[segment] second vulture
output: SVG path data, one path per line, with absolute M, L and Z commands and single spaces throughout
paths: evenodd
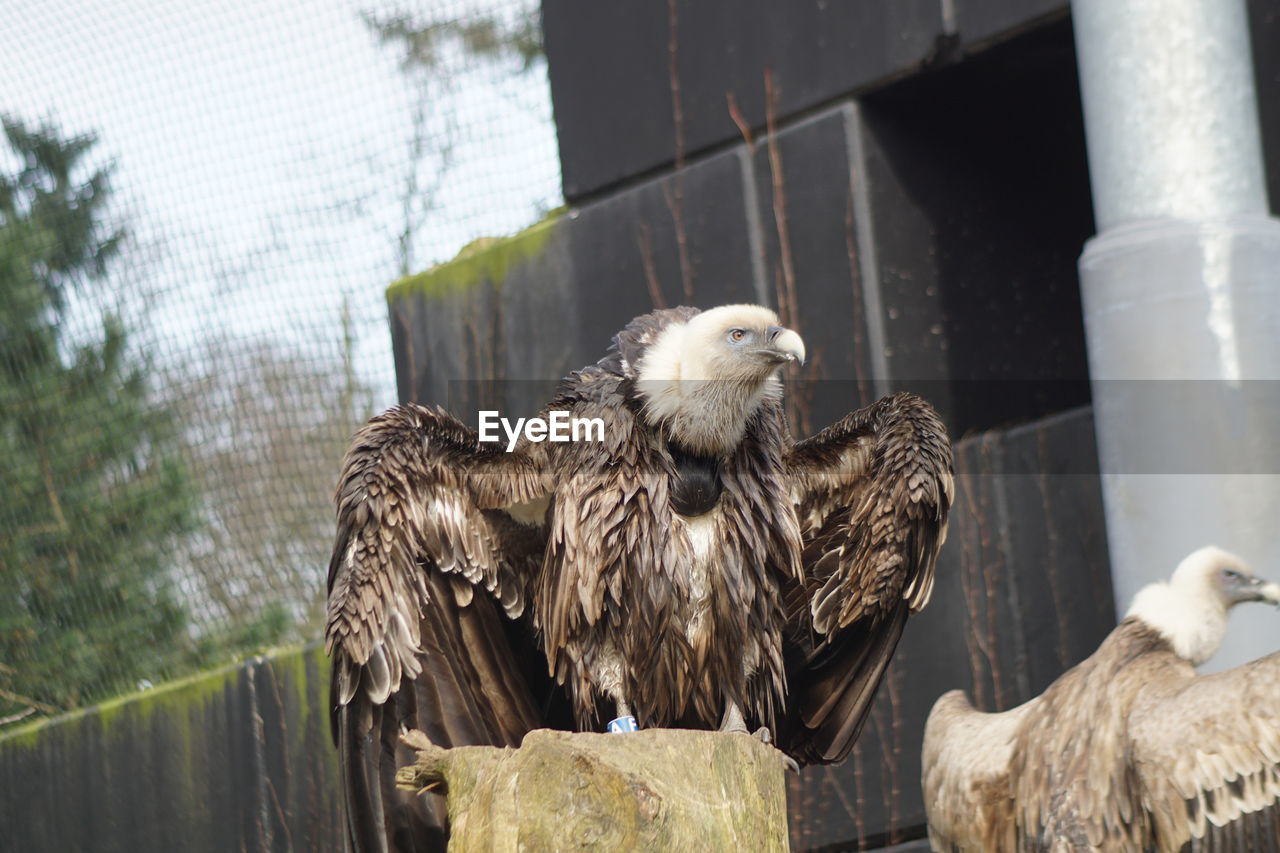
M 959 690 L 942 695 L 929 716 L 924 739 L 923 783 L 930 838 L 934 851 L 1011 851 L 1151 851 L 1155 853 L 1280 850 L 1280 652 L 1218 674 L 1199 676 L 1194 669 L 1214 654 L 1222 641 L 1229 609 L 1240 602 L 1261 601 L 1280 604 L 1280 586 L 1257 579 L 1237 557 L 1215 548 L 1202 548 L 1183 560 L 1169 581 L 1141 589 L 1126 617 L 1090 657 L 1060 677 L 1043 694 L 1009 711 L 990 715 L 973 709 Z
M 602 440 L 567 442 L 487 442 L 443 410 L 405 404 L 377 417 L 358 433 L 346 458 L 338 489 L 338 534 L 329 569 L 326 640 L 333 659 L 332 720 L 342 768 L 348 838 L 353 850 L 431 850 L 448 836 L 442 797 L 395 790 L 393 770 L 413 757 L 398 739 L 404 729 L 421 728 L 437 745 L 517 745 L 529 730 L 543 726 L 597 730 L 611 717 L 633 715 L 641 727 L 756 729 L 801 764 L 840 761 L 851 750 L 908 616 L 928 603 L 953 491 L 951 450 L 943 425 L 930 405 L 907 393 L 887 397 L 801 442 L 792 441 L 783 413 L 779 369 L 805 356 L 802 339 L 763 307 L 738 305 L 700 312 L 689 307 L 658 311 L 633 319 L 598 363 L 571 374 L 542 414 L 603 421 Z

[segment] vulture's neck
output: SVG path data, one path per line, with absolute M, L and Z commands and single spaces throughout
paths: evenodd
M 749 422 L 766 400 L 780 392 L 780 384 L 775 378 L 761 383 L 749 383 L 718 380 L 690 380 L 651 384 L 647 389 L 642 382 L 641 393 L 645 398 L 644 413 L 650 425 L 664 430 L 669 440 L 691 453 L 710 456 L 730 455 L 742 441 Z
M 1188 589 L 1167 583 L 1155 583 L 1140 590 L 1127 614 L 1140 620 L 1152 628 L 1170 643 L 1175 653 L 1197 666 L 1208 660 L 1219 649 L 1225 633 L 1227 613 L 1219 597 L 1207 591 Z
M 713 370 L 674 341 L 660 340 L 641 361 L 636 390 L 643 404 L 643 416 L 650 426 L 664 431 L 667 438 L 689 453 L 707 456 L 723 456 L 731 454 L 742 441 L 750 420 L 767 401 L 780 398 L 782 391 L 781 381 L 775 374 L 728 379 L 716 378 Z

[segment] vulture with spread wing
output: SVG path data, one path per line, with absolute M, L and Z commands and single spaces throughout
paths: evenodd
M 349 841 L 354 850 L 426 850 L 440 846 L 448 834 L 443 798 L 395 790 L 394 769 L 413 758 L 399 740 L 402 730 L 420 728 L 438 745 L 517 745 L 530 729 L 546 726 L 597 731 L 610 717 L 634 715 L 640 727 L 756 729 L 799 763 L 839 762 L 851 750 L 908 615 L 927 604 L 953 492 L 951 450 L 943 425 L 930 405 L 907 393 L 887 397 L 801 442 L 791 440 L 781 406 L 780 366 L 804 359 L 804 342 L 768 309 L 738 304 L 700 312 L 689 307 L 657 311 L 632 320 L 600 362 L 570 375 L 542 414 L 604 421 L 602 440 L 498 442 L 487 441 L 442 410 L 403 404 L 374 419 L 358 433 L 344 463 L 338 490 L 338 533 L 329 571 L 326 640 L 332 659 L 332 724 L 340 753 Z
M 1155 853 L 1280 850 L 1280 652 L 1221 673 L 1199 676 L 1194 670 L 1220 647 L 1229 608 L 1247 600 L 1280 603 L 1280 586 L 1257 579 L 1239 559 L 1216 548 L 1204 548 L 1184 559 L 1170 581 L 1141 589 L 1127 615 L 1094 654 L 1059 678 L 1042 695 L 1004 713 L 988 714 L 974 710 L 959 690 L 940 697 L 927 722 L 923 754 L 923 784 L 931 844 L 936 851 L 1151 851 Z

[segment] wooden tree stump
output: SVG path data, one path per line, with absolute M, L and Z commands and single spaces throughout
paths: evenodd
M 446 749 L 434 746 L 420 730 L 407 733 L 403 740 L 418 753 L 416 764 L 399 769 L 397 784 L 410 790 L 445 789 L 451 830 L 450 851 L 576 850 L 788 850 L 783 755 L 749 735 L 686 730 L 658 729 L 624 734 L 601 734 L 540 730 L 529 732 L 519 749 L 471 746 Z

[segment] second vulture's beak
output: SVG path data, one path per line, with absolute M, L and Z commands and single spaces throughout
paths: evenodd
M 803 365 L 806 359 L 806 354 L 804 342 L 796 332 L 779 326 L 772 326 L 767 329 L 768 346 L 765 351 L 780 362 L 796 361 Z
M 1231 596 L 1236 603 L 1249 602 L 1262 602 L 1280 605 L 1280 585 L 1255 576 L 1246 576 L 1237 582 L 1231 592 Z

